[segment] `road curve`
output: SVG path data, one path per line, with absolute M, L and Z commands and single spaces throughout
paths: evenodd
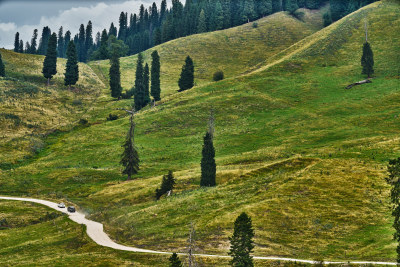
M 87 233 L 90 238 L 96 243 L 101 246 L 107 247 L 119 250 L 135 252 L 147 253 L 156 254 L 171 254 L 171 252 L 166 252 L 150 250 L 126 246 L 118 244 L 111 240 L 109 236 L 104 232 L 102 224 L 91 220 L 86 219 L 84 214 L 78 211 L 74 213 L 69 213 L 66 208 L 62 209 L 57 206 L 59 204 L 49 201 L 31 198 L 9 197 L 4 196 L 0 196 L 0 200 L 9 200 L 31 202 L 39 204 L 44 205 L 60 212 L 67 214 L 71 220 L 77 223 L 86 225 Z M 268 257 L 254 256 L 253 258 L 258 260 L 281 261 L 286 261 L 313 264 L 317 262 L 310 260 L 294 259 L 290 258 L 274 257 Z M 397 263 L 391 262 L 381 262 L 359 261 L 353 261 L 333 262 L 325 261 L 324 264 L 343 264 L 347 263 L 363 265 L 365 264 L 384 265 L 397 265 Z M 216 255 L 200 254 L 196 254 L 196 256 L 208 257 L 229 258 L 229 256 Z M 182 255 L 182 253 L 178 253 Z

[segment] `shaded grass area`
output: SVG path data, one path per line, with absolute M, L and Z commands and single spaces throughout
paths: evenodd
M 398 73 L 399 35 L 392 34 L 400 29 L 399 5 L 395 3 L 378 2 L 353 14 L 296 44 L 266 62 L 267 66 L 246 75 L 198 87 L 186 92 L 173 94 L 173 79 L 163 82 L 171 86 L 162 103 L 157 107 L 144 109 L 136 115 L 136 141 L 141 159 L 141 170 L 134 181 L 124 182 L 119 163 L 122 142 L 128 129 L 128 120 L 125 114 L 114 109 L 129 106 L 131 101 L 111 101 L 105 94 L 99 98 L 94 109 L 88 112 L 90 127 L 83 127 L 47 139 L 48 145 L 31 164 L 0 172 L 0 193 L 22 195 L 35 195 L 53 199 L 65 198 L 80 204 L 94 219 L 104 222 L 107 230 L 116 241 L 141 247 L 184 251 L 190 221 L 194 222 L 198 231 L 199 252 L 226 254 L 233 221 L 240 212 L 245 211 L 251 215 L 256 229 L 256 254 L 339 260 L 353 258 L 363 260 L 395 260 L 395 253 L 388 202 L 388 188 L 385 183 L 387 159 L 399 156 L 399 78 Z M 207 129 L 208 114 L 211 108 L 215 109 L 216 125 L 215 143 L 218 187 L 209 189 L 199 189 L 200 171 L 199 167 L 202 136 Z M 343 89 L 347 84 L 364 79 L 361 73 L 360 61 L 363 38 L 363 19 L 366 15 L 370 24 L 371 44 L 375 52 L 376 74 L 373 83 L 350 90 Z M 177 189 L 172 197 L 155 202 L 154 193 L 162 177 L 171 168 L 177 178 Z M 104 119 L 111 112 L 120 115 L 120 119 L 108 122 Z M 134 76 L 126 72 L 124 76 L 126 81 Z M 101 61 L 99 68 L 106 68 Z

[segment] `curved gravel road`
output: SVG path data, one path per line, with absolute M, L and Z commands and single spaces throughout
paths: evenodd
M 173 254 L 169 252 L 156 251 L 125 246 L 118 244 L 111 240 L 109 236 L 104 232 L 102 224 L 85 218 L 85 215 L 79 212 L 69 213 L 66 208 L 58 208 L 58 204 L 50 201 L 43 200 L 31 198 L 8 197 L 4 196 L 0 196 L 0 199 L 6 200 L 10 200 L 30 202 L 41 204 L 63 213 L 68 214 L 69 218 L 73 221 L 77 223 L 86 225 L 87 231 L 88 236 L 96 243 L 101 246 L 107 247 L 119 250 L 136 252 L 158 254 Z M 316 262 L 312 260 L 307 260 L 287 258 L 277 257 L 266 257 L 254 256 L 253 259 L 264 260 L 273 260 L 297 262 L 314 264 Z M 357 264 L 392 265 L 398 265 L 393 262 L 381 262 L 359 261 L 353 261 L 333 262 L 325 261 L 324 264 L 342 264 L 346 263 Z M 228 256 L 215 255 L 199 254 L 195 254 L 197 256 L 212 257 L 227 258 L 231 258 Z M 178 253 L 182 255 L 184 253 Z

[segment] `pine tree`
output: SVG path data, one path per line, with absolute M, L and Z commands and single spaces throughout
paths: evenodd
M 65 44 L 64 42 L 63 27 L 60 27 L 58 34 L 58 42 L 57 51 L 58 57 L 62 58 L 63 56 L 64 58 L 64 44 Z
M 49 43 L 50 35 L 51 37 L 51 32 L 50 28 L 46 26 L 47 27 L 44 27 L 42 31 L 42 35 L 40 41 L 38 49 L 38 54 L 42 55 L 46 55 Z
M 24 53 L 24 45 L 23 40 L 20 40 L 19 45 L 18 53 L 19 52 L 20 53 Z
M 144 94 L 144 98 L 143 107 L 147 105 L 151 102 L 150 95 L 150 83 L 149 85 L 150 79 L 150 73 L 148 64 L 146 63 L 144 70 L 143 76 Z
M 241 14 L 241 23 L 244 23 L 252 21 L 256 16 L 254 2 L 254 0 L 245 0 L 243 10 Z
M 253 242 L 254 232 L 252 225 L 252 219 L 244 212 L 240 215 L 239 215 L 234 224 L 234 231 L 233 236 L 229 238 L 231 245 L 229 254 L 232 258 L 230 265 L 237 267 L 254 267 L 253 260 L 250 254 L 253 252 L 254 244 Z
M 161 41 L 162 36 L 161 38 L 161 32 L 160 28 L 156 28 L 155 32 L 154 30 L 154 35 L 153 39 L 154 39 L 153 41 L 154 45 L 158 45 L 161 44 L 162 40 Z
M 85 60 L 86 62 L 89 58 L 90 60 L 91 52 L 93 52 L 93 38 L 92 34 L 93 30 L 92 21 L 91 23 L 90 19 L 86 27 L 85 38 Z
M 50 38 L 48 44 L 46 56 L 44 60 L 42 73 L 47 80 L 47 85 L 51 84 L 50 83 L 50 79 L 57 73 L 57 37 L 56 33 L 53 33 Z
M 77 53 L 75 45 L 73 41 L 71 41 L 68 45 L 66 54 L 67 58 L 66 69 L 64 82 L 65 86 L 68 86 L 75 85 L 79 78 L 79 74 L 78 59 Z
M 183 265 L 181 261 L 176 253 L 173 253 L 171 257 L 169 258 L 170 264 L 169 266 L 172 267 L 183 267 Z
M 224 17 L 222 5 L 220 1 L 216 1 L 215 6 L 214 15 L 215 13 L 215 20 L 214 22 L 215 26 L 213 27 L 215 30 L 219 30 L 223 29 L 224 23 Z
M 215 154 L 215 150 L 213 144 L 213 140 L 211 134 L 212 133 L 207 132 L 204 138 L 204 142 L 202 151 L 201 168 L 201 178 L 200 185 L 203 186 L 209 187 L 216 186 L 216 171 Z
M 161 99 L 160 74 L 160 59 L 159 55 L 157 51 L 155 51 L 150 55 L 152 56 L 151 73 L 151 96 L 153 97 L 154 101 L 160 101 Z
M 71 40 L 71 33 L 72 32 L 68 31 L 65 33 L 64 40 L 64 48 L 63 57 L 66 57 L 66 51 L 68 47 L 69 43 Z
M 297 0 L 286 0 L 286 12 L 287 10 L 290 14 L 294 14 L 294 12 L 300 7 L 297 4 Z
M 394 221 L 393 226 L 395 230 L 394 239 L 398 244 L 396 251 L 397 251 L 397 262 L 400 263 L 400 158 L 389 161 L 388 169 L 389 175 L 386 179 L 387 183 L 391 186 L 390 195 L 392 206 L 392 216 L 394 217 Z
M 37 52 L 37 44 L 38 30 L 36 29 L 34 29 L 34 32 L 31 40 L 30 51 L 29 53 L 34 54 L 38 53 Z
M 169 171 L 168 175 L 164 175 L 162 181 L 161 188 L 157 189 L 156 190 L 156 199 L 158 200 L 165 194 L 172 191 L 176 182 L 172 171 Z
M 365 42 L 363 46 L 363 53 L 361 61 L 362 69 L 362 74 L 366 74 L 369 79 L 374 73 L 374 63 L 373 52 L 369 43 L 367 42 Z
M 83 24 L 81 24 L 79 29 L 78 42 L 78 58 L 79 62 L 85 62 L 86 60 L 86 55 L 85 38 L 85 28 Z
M 114 23 L 111 23 L 109 31 L 108 36 L 109 37 L 112 35 L 116 37 L 117 35 L 117 29 L 114 25 Z
M 0 77 L 5 77 L 5 66 L 2 60 L 2 57 L 0 52 Z
M 122 92 L 121 82 L 120 77 L 120 61 L 119 57 L 120 57 L 117 44 L 111 44 L 110 71 L 109 69 L 110 84 L 111 96 L 114 98 L 120 99 Z
M 99 59 L 104 60 L 102 59 L 107 59 L 109 58 L 108 47 L 107 40 L 108 42 L 108 35 L 106 30 L 104 29 L 102 32 L 101 36 L 99 52 Z
M 119 26 L 118 39 L 121 40 L 125 41 L 126 40 L 127 30 L 127 17 L 124 12 L 122 12 L 120 13 L 119 22 Z
M 272 0 L 260 0 L 258 1 L 257 2 L 258 6 L 257 7 L 257 11 L 260 17 L 263 17 L 272 13 Z
M 139 52 L 137 63 L 135 77 L 134 103 L 135 109 L 136 110 L 138 111 L 144 107 L 144 101 L 145 97 L 144 88 L 144 83 L 143 79 L 144 75 L 143 62 L 143 55 Z
M 138 173 L 139 169 L 139 164 L 140 162 L 138 153 L 135 147 L 134 138 L 134 131 L 135 125 L 133 121 L 133 113 L 130 119 L 130 128 L 125 141 L 124 145 L 122 146 L 124 149 L 120 163 L 124 166 L 124 169 L 122 173 L 128 175 L 128 179 L 126 180 L 131 180 L 131 176 Z
M 180 88 L 179 92 L 187 90 L 193 87 L 194 85 L 194 67 L 193 60 L 189 57 L 191 56 L 187 56 L 184 66 L 183 65 L 182 70 L 180 78 L 178 82 L 179 88 Z
M 19 37 L 19 33 L 18 31 L 15 35 L 14 48 L 14 52 L 19 52 L 19 43 L 20 45 Z
M 28 41 L 25 43 L 25 48 L 24 53 L 30 53 L 31 49 L 30 44 Z
M 204 9 L 202 9 L 199 15 L 198 25 L 197 32 L 198 33 L 203 33 L 207 31 L 206 18 Z

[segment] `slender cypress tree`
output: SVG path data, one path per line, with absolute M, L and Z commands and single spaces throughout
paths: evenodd
M 2 60 L 2 57 L 0 52 L 0 75 L 1 77 L 5 77 L 5 66 Z
M 143 62 L 143 54 L 139 53 L 137 62 L 135 78 L 134 103 L 135 109 L 135 110 L 139 111 L 145 105 L 143 105 L 145 97 L 144 87 L 144 83 L 143 79 L 144 75 Z
M 369 79 L 374 73 L 374 63 L 373 52 L 369 43 L 367 42 L 365 42 L 363 46 L 363 54 L 361 60 L 362 70 L 362 74 L 366 74 Z
M 171 257 L 169 259 L 170 265 L 168 266 L 173 267 L 183 267 L 183 265 L 181 261 L 176 253 L 173 253 Z
M 150 83 L 149 85 L 150 79 L 150 73 L 148 64 L 146 63 L 144 70 L 143 78 L 144 90 L 144 100 L 143 107 L 150 103 L 151 99 L 150 98 Z
M 151 96 L 153 97 L 154 101 L 160 101 L 161 99 L 160 74 L 160 59 L 159 55 L 157 51 L 155 51 L 150 55 L 152 56 L 151 73 Z
M 111 46 L 110 69 L 109 71 L 110 83 L 111 96 L 115 98 L 120 99 L 122 92 L 121 82 L 120 77 L 120 63 L 118 47 L 116 44 L 112 44 Z
M 202 151 L 201 168 L 201 178 L 200 185 L 203 186 L 209 187 L 216 186 L 216 172 L 215 153 L 215 149 L 214 149 L 212 136 L 208 131 L 204 137 L 204 142 Z
M 180 78 L 178 82 L 179 88 L 180 88 L 179 92 L 187 90 L 193 87 L 194 85 L 194 67 L 193 60 L 189 57 L 191 56 L 187 56 L 184 66 L 183 65 L 182 70 Z
M 98 59 L 107 59 L 109 57 L 107 41 L 108 41 L 108 35 L 106 30 L 104 29 L 102 32 L 102 33 L 100 41 L 99 56 L 100 58 Z
M 53 33 L 50 38 L 48 44 L 46 56 L 44 60 L 42 73 L 47 80 L 47 85 L 51 84 L 50 83 L 50 79 L 57 73 L 57 37 L 56 33 Z
M 68 43 L 67 54 L 66 52 L 67 58 L 66 69 L 64 82 L 65 86 L 68 86 L 75 85 L 79 78 L 78 58 L 76 49 L 75 45 L 73 41 L 70 41 L 69 45 Z
M 122 155 L 121 162 L 120 162 L 124 167 L 124 169 L 122 173 L 128 175 L 128 179 L 126 180 L 131 180 L 131 176 L 134 174 L 138 173 L 139 169 L 139 164 L 140 162 L 138 153 L 135 147 L 134 138 L 134 131 L 135 125 L 133 121 L 133 113 L 130 119 L 130 128 L 126 138 L 125 142 L 122 147 L 124 148 L 124 151 Z
M 63 58 L 64 56 L 64 49 L 65 51 L 64 44 L 65 46 L 64 40 L 63 27 L 60 27 L 58 34 L 58 42 L 57 51 L 58 57 Z M 66 44 L 69 45 L 69 44 L 70 43 Z
M 29 53 L 34 54 L 38 53 L 37 52 L 37 44 L 38 30 L 36 29 L 34 29 L 34 32 L 31 40 L 30 51 Z
M 229 238 L 231 245 L 229 254 L 232 258 L 230 263 L 232 266 L 243 267 L 252 267 L 254 266 L 252 257 L 251 257 L 250 253 L 252 253 L 254 246 L 253 240 L 254 235 L 254 231 L 252 225 L 252 219 L 244 212 L 240 215 L 239 215 L 234 224 L 234 231 L 233 236 Z
M 20 44 L 19 37 L 19 33 L 18 31 L 15 35 L 14 48 L 14 52 L 19 52 L 19 42 Z
M 388 169 L 389 175 L 386 179 L 387 183 L 391 186 L 390 197 L 392 205 L 392 215 L 394 219 L 393 227 L 395 228 L 394 239 L 398 244 L 396 251 L 397 251 L 397 262 L 400 263 L 400 158 L 399 158 L 389 161 Z

